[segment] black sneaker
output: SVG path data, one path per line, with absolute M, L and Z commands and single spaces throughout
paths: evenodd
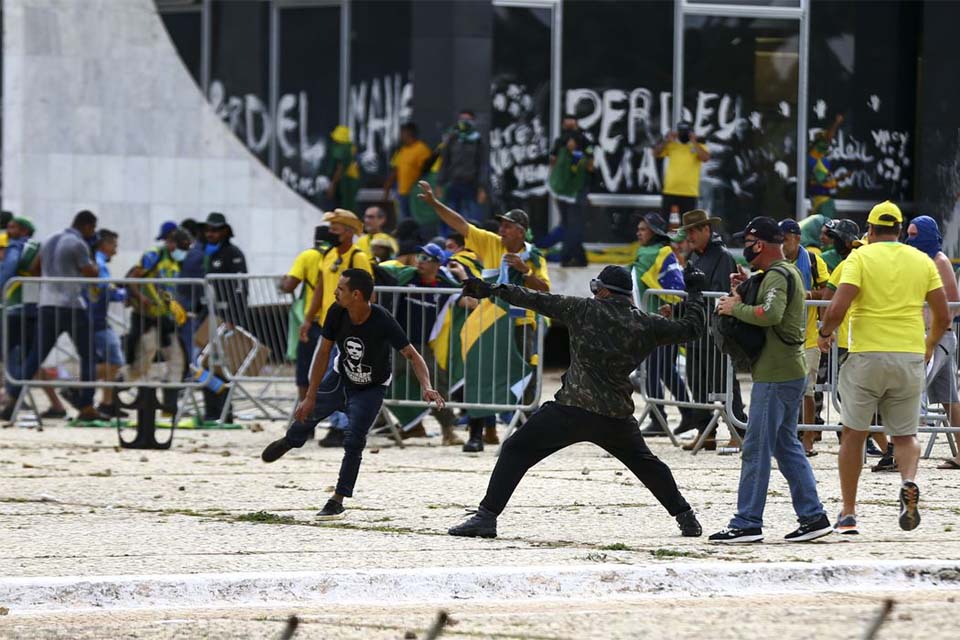
M 64 409 L 57 409 L 52 407 L 47 409 L 47 410 L 40 414 L 40 418 L 45 420 L 52 419 L 63 419 L 67 417 L 67 411 Z M 0 419 L 2 419 L 2 415 L 0 415 Z
M 718 532 L 711 535 L 708 540 L 715 543 L 747 543 L 762 542 L 763 536 L 761 528 L 749 528 L 745 529 L 731 528 L 726 528 Z
M 329 498 L 321 511 L 316 515 L 316 519 L 322 521 L 326 521 L 342 519 L 345 513 L 345 509 L 341 503 Z
M 266 463 L 271 463 L 277 460 L 287 453 L 292 447 L 288 443 L 284 437 L 272 442 L 265 448 L 261 454 L 261 459 Z
M 345 437 L 345 433 L 342 429 L 330 428 L 322 439 L 318 441 L 318 445 L 323 448 L 343 448 Z
M 680 529 L 683 537 L 699 537 L 703 534 L 701 525 L 698 521 L 692 508 L 677 515 L 675 518 Z
M 871 467 L 871 472 L 894 472 L 898 471 L 898 466 L 894 457 L 889 454 L 885 454 L 880 459 L 877 464 Z
M 484 444 L 482 436 L 476 437 L 471 436 L 469 440 L 463 445 L 462 450 L 464 452 L 482 452 L 484 449 Z
M 868 438 L 866 445 L 866 455 L 869 457 L 884 457 L 884 452 L 879 449 L 874 442 L 872 438 Z
M 488 510 L 481 506 L 472 517 L 459 525 L 448 529 L 448 534 L 452 536 L 466 537 L 497 538 L 497 516 Z
M 828 535 L 833 532 L 833 527 L 825 514 L 823 514 L 817 519 L 807 523 L 803 523 L 794 531 L 785 536 L 785 540 L 792 542 L 805 542 L 814 540 Z
M 915 529 L 920 523 L 921 519 L 918 509 L 918 505 L 920 497 L 920 491 L 918 486 L 914 482 L 906 481 L 902 485 L 899 496 L 900 510 L 899 523 L 902 530 L 909 531 Z

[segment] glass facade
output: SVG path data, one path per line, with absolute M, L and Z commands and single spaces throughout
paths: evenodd
M 683 115 L 712 153 L 701 176 L 701 204 L 727 220 L 727 230 L 739 228 L 751 215 L 796 216 L 797 152 L 843 116 L 826 158 L 838 182 L 835 197 L 840 211 L 860 210 L 883 197 L 907 203 L 913 200 L 918 72 L 924 3 L 905 0 L 878 2 L 810 0 L 806 132 L 798 138 L 801 21 L 788 17 L 742 18 L 742 11 L 799 11 L 797 0 L 689 1 L 691 10 L 683 19 Z M 596 167 L 590 188 L 595 203 L 587 229 L 587 241 L 630 242 L 633 236 L 629 213 L 656 208 L 663 183 L 663 161 L 654 158 L 653 147 L 672 127 L 675 23 L 676 3 L 657 0 L 559 0 L 555 3 L 492 3 L 490 191 L 493 209 L 522 206 L 530 211 L 537 231 L 547 228 L 546 183 L 553 111 L 573 113 L 596 143 Z M 350 3 L 206 0 L 191 8 L 159 6 L 163 21 L 192 76 L 201 82 L 215 110 L 250 150 L 301 195 L 315 202 L 329 136 L 336 125 L 346 124 L 351 130 L 363 187 L 379 191 L 398 143 L 400 123 L 416 119 L 411 41 L 414 35 L 411 0 L 355 0 Z M 554 51 L 559 40 L 560 83 L 554 87 Z M 725 5 L 736 5 L 737 17 L 721 15 Z M 562 18 L 562 33 L 553 33 L 556 18 Z M 204 19 L 209 25 L 209 37 L 203 38 Z

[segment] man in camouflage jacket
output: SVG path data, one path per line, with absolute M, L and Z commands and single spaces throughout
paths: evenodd
M 677 321 L 645 313 L 632 305 L 632 281 L 627 269 L 608 265 L 591 284 L 592 298 L 553 295 L 507 284 L 491 285 L 475 278 L 464 285 L 464 295 L 480 298 L 492 296 L 563 322 L 569 330 L 571 362 L 553 402 L 544 403 L 504 444 L 477 514 L 464 523 L 449 530 L 451 536 L 496 537 L 496 520 L 527 470 L 556 451 L 579 442 L 593 442 L 607 451 L 627 466 L 678 522 L 683 536 L 701 536 L 701 528 L 692 509 L 680 493 L 669 468 L 648 449 L 634 416 L 633 389 L 629 376 L 657 346 L 694 341 L 704 330 L 705 314 L 702 292 L 706 280 L 702 272 L 690 268 L 684 273 L 688 294 L 685 311 Z

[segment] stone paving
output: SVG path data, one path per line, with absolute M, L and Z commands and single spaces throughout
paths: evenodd
M 41 431 L 19 428 L 0 429 L 0 563 L 3 576 L 64 576 L 478 566 L 528 566 L 615 563 L 726 562 L 933 559 L 960 559 L 960 472 L 935 471 L 936 459 L 949 453 L 946 443 L 938 444 L 932 460 L 921 461 L 922 526 L 909 534 L 896 527 L 898 475 L 865 472 L 861 480 L 860 537 L 832 536 L 813 545 L 786 544 L 781 536 L 796 526 L 785 481 L 777 474 L 772 477 L 766 515 L 766 543 L 733 548 L 710 546 L 702 539 L 681 538 L 674 522 L 625 468 L 595 447 L 579 444 L 547 460 L 530 471 L 500 520 L 500 537 L 495 540 L 455 539 L 444 534 L 481 497 L 496 456 L 492 448 L 474 456 L 439 444 L 439 437 L 409 441 L 402 450 L 385 438 L 372 438 L 365 455 L 355 498 L 349 502 L 347 519 L 322 525 L 312 519 L 334 485 L 340 451 L 318 448 L 313 441 L 270 466 L 259 461 L 260 449 L 283 432 L 281 423 L 250 423 L 244 431 L 179 431 L 172 451 L 119 450 L 114 430 L 50 426 Z M 658 438 L 650 445 L 671 466 L 685 495 L 699 513 L 707 534 L 723 527 L 734 510 L 740 458 L 704 452 L 695 457 Z M 835 437 L 825 433 L 820 455 L 812 459 L 824 504 L 831 516 L 839 509 Z M 219 637 L 226 637 L 246 621 L 257 627 L 257 614 L 233 612 Z M 390 629 L 386 636 L 345 629 L 335 637 L 397 637 L 385 613 L 368 614 Z M 584 613 L 582 626 L 569 627 L 568 638 L 589 636 L 591 613 Z M 0 632 L 15 635 L 18 616 L 0 617 Z M 638 630 L 647 604 L 634 614 Z M 722 612 L 723 606 L 707 603 L 706 610 Z M 665 616 L 677 605 L 660 603 Z M 263 627 L 276 628 L 275 614 Z M 144 628 L 161 623 L 143 618 Z M 557 378 L 551 374 L 549 387 L 556 388 Z M 527 614 L 517 610 L 517 625 Z

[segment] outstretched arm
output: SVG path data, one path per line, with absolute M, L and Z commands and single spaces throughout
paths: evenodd
M 464 284 L 463 295 L 480 299 L 492 296 L 497 297 L 515 306 L 528 309 L 549 317 L 561 320 L 569 324 L 575 322 L 577 317 L 581 316 L 586 299 L 577 297 L 563 296 L 536 291 L 520 286 L 505 284 L 493 285 L 478 279 L 470 279 Z
M 468 228 L 469 224 L 462 216 L 445 205 L 437 199 L 430 184 L 425 181 L 419 181 L 421 192 L 418 197 L 433 208 L 439 217 L 456 232 L 466 237 L 468 234 Z
M 661 345 L 686 343 L 698 339 L 703 333 L 705 326 L 705 303 L 701 293 L 697 293 L 689 296 L 685 302 L 678 306 L 683 309 L 680 319 L 670 319 L 657 315 L 649 315 L 656 343 Z

